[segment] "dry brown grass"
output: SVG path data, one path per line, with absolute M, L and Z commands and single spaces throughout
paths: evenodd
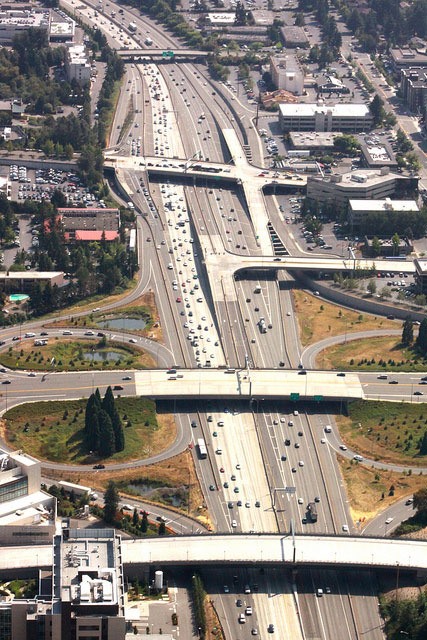
M 365 517 L 364 526 L 380 512 L 404 497 L 410 496 L 419 489 L 425 486 L 426 481 L 424 476 L 418 475 L 406 475 L 389 471 L 378 470 L 350 460 L 338 455 L 339 466 L 346 486 L 346 491 L 350 504 L 350 510 L 354 522 Z M 395 487 L 394 496 L 388 496 L 391 485 Z M 381 499 L 384 492 L 385 498 Z
M 86 472 L 55 472 L 54 479 L 61 479 L 87 486 L 100 491 L 104 491 L 109 481 L 121 482 L 126 481 L 130 483 L 144 476 L 148 484 L 152 481 L 161 481 L 173 486 L 190 485 L 190 504 L 189 515 L 193 517 L 206 527 L 211 527 L 211 522 L 207 511 L 192 457 L 190 451 L 186 451 L 181 454 L 161 462 L 155 464 L 142 467 L 100 472 L 91 469 Z M 135 498 L 134 494 L 127 494 L 121 490 L 121 494 L 130 498 Z M 50 477 L 49 471 L 45 470 L 44 475 Z M 168 509 L 179 511 L 168 505 Z M 143 498 L 144 502 L 150 502 Z
M 296 289 L 292 291 L 294 299 L 294 307 L 297 313 L 297 317 L 300 334 L 300 339 L 303 346 L 315 343 L 327 337 L 366 330 L 391 328 L 396 329 L 400 328 L 401 322 L 388 320 L 365 313 L 359 313 L 319 299 L 307 292 Z
M 343 344 L 335 345 L 324 350 L 319 354 L 315 363 L 325 369 L 344 369 L 349 370 L 354 369 L 377 370 L 379 365 L 374 365 L 369 368 L 367 365 L 359 365 L 359 361 L 362 357 L 369 360 L 374 359 L 378 362 L 381 358 L 386 361 L 391 358 L 398 362 L 407 358 L 407 350 L 398 347 L 400 340 L 393 336 L 389 336 L 358 340 L 351 340 L 351 335 L 347 342 Z M 389 372 L 390 367 L 386 368 Z M 403 367 L 398 370 L 404 370 Z M 353 364 L 349 363 L 353 360 Z
M 204 604 L 206 619 L 206 634 L 205 636 L 206 640 L 224 640 L 224 636 L 221 625 L 219 617 L 214 606 L 213 602 L 209 596 L 207 596 Z

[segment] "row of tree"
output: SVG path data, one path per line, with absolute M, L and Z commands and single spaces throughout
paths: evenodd
M 105 458 L 110 456 L 124 449 L 125 443 L 123 427 L 119 414 L 115 405 L 115 399 L 110 385 L 106 391 L 104 398 L 102 399 L 98 388 L 89 398 L 87 402 L 85 416 L 85 440 L 87 451 L 96 452 L 100 457 Z

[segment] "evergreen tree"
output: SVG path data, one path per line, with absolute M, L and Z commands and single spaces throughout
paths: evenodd
M 107 524 L 113 524 L 115 521 L 118 508 L 119 500 L 119 495 L 115 484 L 113 481 L 109 481 L 104 496 L 104 519 Z
M 421 442 L 420 449 L 419 451 L 420 455 L 427 455 L 427 431 L 425 431 Z
M 158 535 L 160 536 L 164 536 L 166 534 L 166 530 L 165 521 L 164 523 L 163 521 L 159 523 L 158 531 Z
M 410 316 L 408 316 L 405 320 L 403 326 L 402 334 L 402 338 L 401 340 L 403 345 L 408 346 L 412 345 L 413 339 L 413 324 L 412 320 Z
M 115 409 L 115 402 L 114 397 L 111 386 L 108 386 L 104 398 L 102 402 L 102 408 L 109 416 L 112 420 Z
M 117 410 L 115 408 L 112 420 L 112 425 L 114 434 L 115 442 L 115 450 L 116 452 L 124 450 L 125 444 L 124 433 L 122 423 Z
M 91 394 L 86 404 L 85 421 L 85 433 L 87 445 L 90 450 L 98 450 L 99 442 L 99 426 L 98 415 L 101 407 L 98 399 L 95 394 Z
M 142 516 L 140 528 L 142 533 L 146 533 L 148 529 L 148 514 L 144 509 Z
M 133 513 L 132 521 L 134 526 L 136 527 L 138 524 L 139 519 L 138 514 L 137 508 L 135 506 Z
M 427 352 L 427 318 L 424 318 L 419 328 L 419 332 L 416 341 L 416 345 L 419 350 L 424 354 Z
M 115 451 L 115 440 L 114 433 L 111 420 L 108 414 L 102 409 L 101 409 L 98 415 L 99 423 L 99 431 L 100 435 L 99 452 L 102 457 L 108 457 L 112 455 Z
M 96 396 L 99 402 L 99 406 L 101 407 L 102 405 L 102 401 L 101 396 L 99 390 L 99 388 L 97 388 L 95 392 L 95 396 Z

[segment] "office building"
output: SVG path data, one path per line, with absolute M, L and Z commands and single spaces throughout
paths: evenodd
M 410 67 L 427 67 L 427 52 L 407 47 L 398 47 L 390 49 L 390 56 L 394 72 L 399 76 L 402 69 L 407 69 Z
M 405 103 L 413 113 L 419 114 L 425 118 L 427 115 L 427 68 L 417 67 L 411 67 L 407 69 L 402 69 L 401 73 L 400 90 Z
M 286 55 L 284 56 L 272 56 L 270 59 L 270 71 L 273 84 L 279 89 L 287 91 L 295 95 L 302 95 L 304 90 L 304 73 L 297 57 L 293 55 Z
M 55 530 L 56 500 L 49 494 L 40 490 L 41 482 L 41 466 L 39 461 L 34 458 L 19 451 L 11 453 L 0 450 L 0 545 L 15 545 L 50 544 Z M 7 405 L 7 390 L 3 393 Z
M 85 46 L 83 45 L 73 45 L 68 47 L 65 62 L 65 71 L 69 82 L 74 80 L 81 85 L 89 83 L 91 76 L 91 65 L 88 59 Z
M 285 48 L 303 48 L 308 47 L 309 43 L 307 35 L 302 27 L 295 26 L 289 25 L 291 26 L 283 26 L 280 30 L 282 37 Z
M 366 199 L 349 199 L 349 220 L 355 228 L 368 217 L 372 214 L 381 215 L 385 217 L 392 212 L 403 216 L 407 213 L 419 213 L 419 209 L 417 203 L 413 200 L 391 200 L 388 196 L 387 198 L 374 200 Z
M 370 169 L 342 174 L 334 174 L 322 177 L 314 176 L 308 176 L 307 185 L 307 197 L 320 203 L 327 203 L 345 207 L 350 200 L 376 200 L 394 197 L 401 199 L 415 195 L 418 190 L 418 177 L 410 177 L 391 172 L 387 166 L 380 169 Z
M 32 640 L 36 638 L 42 640 L 124 640 L 126 631 L 124 601 L 124 586 L 122 562 L 121 537 L 112 529 L 73 529 L 65 528 L 53 537 L 52 570 L 40 572 L 38 596 L 32 599 L 16 599 L 6 602 L 0 602 L 0 640 Z
M 332 105 L 325 105 L 321 100 L 316 103 L 283 104 L 279 106 L 279 122 L 284 133 L 292 131 L 312 131 L 319 132 L 333 131 L 345 133 L 355 133 L 369 130 L 372 126 L 373 120 L 368 106 L 364 104 L 351 103 L 343 103 Z

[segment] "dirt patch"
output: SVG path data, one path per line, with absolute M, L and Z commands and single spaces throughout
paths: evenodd
M 305 291 L 294 289 L 292 293 L 294 306 L 297 316 L 301 342 L 303 346 L 313 344 L 327 337 L 366 330 L 377 329 L 399 329 L 402 322 L 395 322 L 365 313 L 359 313 L 322 300 Z
M 425 486 L 425 477 L 418 475 L 408 475 L 374 469 L 338 455 L 338 462 L 346 487 L 346 491 L 350 504 L 351 515 L 354 522 L 361 522 L 362 528 L 379 513 L 394 503 L 407 496 L 412 496 L 414 492 Z M 394 489 L 394 496 L 389 495 L 392 485 Z

